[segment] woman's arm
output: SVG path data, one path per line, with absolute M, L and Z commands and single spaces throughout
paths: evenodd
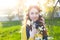
M 23 27 L 21 31 L 22 31 L 21 34 L 21 40 L 27 40 L 26 33 L 26 27 Z
M 23 27 L 22 30 L 21 36 L 21 40 L 27 40 L 26 29 L 26 27 Z M 28 40 L 34 40 L 34 37 L 32 37 L 31 34 Z
M 35 39 L 30 37 L 29 40 L 33 40 Z

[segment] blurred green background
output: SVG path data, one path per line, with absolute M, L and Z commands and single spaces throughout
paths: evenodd
M 0 40 L 21 40 L 21 30 L 23 18 L 25 14 L 26 12 L 27 14 L 28 7 L 32 5 L 33 4 L 35 4 L 42 7 L 39 7 L 42 9 L 42 13 L 40 14 L 45 18 L 46 28 L 47 26 L 49 40 L 60 40 L 60 0 L 45 0 L 47 1 L 43 0 L 33 0 L 35 1 L 31 0 L 0 0 Z
M 21 40 L 21 35 L 20 31 L 22 26 L 21 25 L 21 21 L 6 21 L 4 22 L 0 22 L 0 40 Z M 54 18 L 53 20 L 51 19 L 45 19 L 46 26 L 48 29 L 48 36 L 53 38 L 48 39 L 50 40 L 60 40 L 60 18 Z
M 0 22 L 0 40 L 20 40 L 21 39 L 21 35 L 20 37 L 21 34 L 20 31 L 21 25 L 19 24 L 22 24 L 18 22 L 20 21 L 8 21 L 4 22 Z

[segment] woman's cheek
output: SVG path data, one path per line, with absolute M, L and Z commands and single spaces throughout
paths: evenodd
M 33 20 L 33 15 L 30 15 L 30 19 Z

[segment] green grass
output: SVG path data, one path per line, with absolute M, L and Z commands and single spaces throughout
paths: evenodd
M 20 21 L 14 21 L 12 22 L 0 22 L 0 26 L 1 24 L 0 29 L 0 40 L 20 40 L 21 38 L 20 34 L 21 35 L 19 32 L 21 27 L 21 25 L 19 24 L 22 24 L 18 22 Z
M 48 29 L 49 35 L 50 37 L 51 35 L 54 39 L 52 40 L 60 40 L 60 18 L 53 18 L 55 19 L 50 20 L 52 19 L 48 20 L 47 18 L 46 23 L 46 24 L 49 30 Z
M 0 40 L 21 40 L 21 33 L 19 33 L 19 32 L 21 28 L 21 22 L 17 21 L 9 21 L 11 22 L 7 21 L 9 22 L 0 22 Z M 45 23 L 46 21 L 46 27 L 47 25 L 49 35 L 47 36 L 52 36 L 54 39 L 53 40 L 60 40 L 60 18 L 54 18 L 53 20 L 49 19 L 46 19 Z M 53 39 L 49 39 L 51 40 Z

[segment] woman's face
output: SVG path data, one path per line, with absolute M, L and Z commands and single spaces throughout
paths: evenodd
M 32 8 L 31 10 L 30 8 L 29 15 L 30 19 L 33 21 L 34 21 L 38 20 L 39 16 L 39 12 L 36 8 Z

